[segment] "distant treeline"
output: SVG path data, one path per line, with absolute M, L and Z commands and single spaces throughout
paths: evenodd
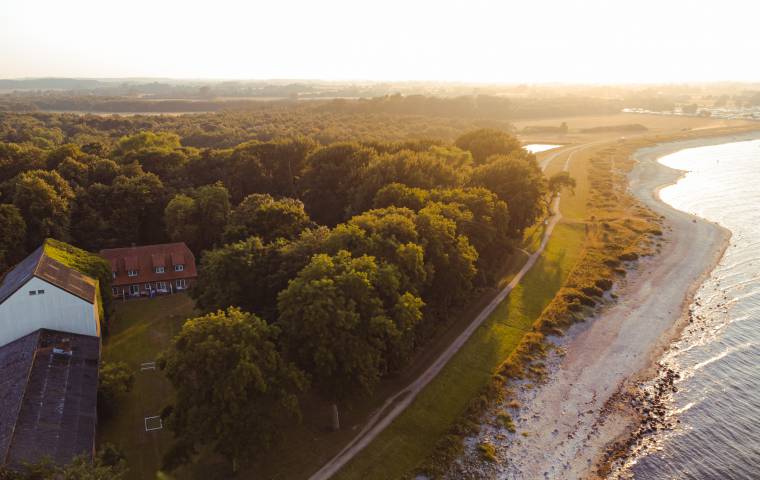
M 360 138 L 366 141 L 380 141 L 426 139 L 452 141 L 465 131 L 486 126 L 511 132 L 512 126 L 506 121 L 443 117 L 428 117 L 416 115 L 370 114 L 349 114 L 319 111 L 310 104 L 284 105 L 276 103 L 258 102 L 256 109 L 188 115 L 136 115 L 122 116 L 114 115 L 37 113 L 21 114 L 0 112 L 0 141 L 31 144 L 40 148 L 47 148 L 66 143 L 73 143 L 82 146 L 96 141 L 110 147 L 122 137 L 143 131 L 170 132 L 178 135 L 183 146 L 201 148 L 229 148 L 250 140 L 267 141 L 277 138 L 307 137 L 321 144 Z
M 581 129 L 581 133 L 594 133 L 617 132 L 640 132 L 647 131 L 648 128 L 640 124 L 623 124 L 621 125 L 613 125 L 603 126 Z
M 5 96 L 0 101 L 0 111 L 32 112 L 41 111 L 67 111 L 101 113 L 185 113 L 214 112 L 226 110 L 253 110 L 265 107 L 270 107 L 273 102 L 250 99 L 211 100 L 197 99 L 151 99 L 119 97 L 80 96 L 62 95 L 42 95 L 38 96 Z
M 624 106 L 622 100 L 577 96 L 566 96 L 546 98 L 528 97 L 501 97 L 485 95 L 450 97 L 440 97 L 417 95 L 392 95 L 370 99 L 350 100 L 334 100 L 322 106 L 323 110 L 356 113 L 381 113 L 412 114 L 436 116 L 453 116 L 471 118 L 485 118 L 511 120 L 554 117 L 619 113 Z
M 611 114 L 618 113 L 624 108 L 644 108 L 652 110 L 663 110 L 673 106 L 672 102 L 650 97 L 604 98 L 571 95 L 547 97 L 506 97 L 490 95 L 468 95 L 451 97 L 419 95 L 388 95 L 369 98 L 341 98 L 330 100 L 313 100 L 296 102 L 297 94 L 278 100 L 262 100 L 239 98 L 214 99 L 196 95 L 174 98 L 84 95 L 80 94 L 54 93 L 36 94 L 31 93 L 0 96 L 0 112 L 68 111 L 102 113 L 170 113 L 211 112 L 245 110 L 252 111 L 280 108 L 291 108 L 299 110 L 312 110 L 319 113 L 415 115 L 419 116 L 507 121 L 553 117 Z

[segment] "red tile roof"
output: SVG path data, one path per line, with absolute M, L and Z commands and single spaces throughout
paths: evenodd
M 192 279 L 198 276 L 194 256 L 184 242 L 100 250 L 100 255 L 107 259 L 115 269 L 116 275 L 112 282 L 112 286 L 122 286 L 141 283 L 168 281 L 179 279 Z M 129 278 L 127 270 L 137 270 L 139 275 Z M 164 273 L 156 273 L 154 268 L 164 266 Z M 183 270 L 178 272 L 174 270 L 174 265 L 183 265 Z

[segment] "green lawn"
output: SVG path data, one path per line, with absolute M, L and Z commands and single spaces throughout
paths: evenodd
M 110 334 L 105 340 L 103 346 L 103 361 L 122 361 L 135 370 L 135 382 L 133 390 L 119 401 L 115 415 L 98 425 L 98 441 L 115 443 L 125 452 L 130 470 L 128 479 L 154 479 L 164 450 L 173 437 L 167 430 L 144 432 L 144 417 L 159 415 L 162 409 L 172 398 L 173 390 L 167 379 L 157 370 L 140 371 L 140 365 L 145 362 L 154 361 L 159 352 L 167 346 L 172 337 L 178 333 L 186 318 L 193 314 L 194 303 L 185 293 L 151 299 L 142 299 L 116 302 L 114 319 L 110 322 Z
M 432 453 L 434 445 L 463 413 L 468 404 L 490 380 L 492 373 L 507 357 L 556 293 L 581 253 L 585 237 L 583 224 L 560 223 L 556 228 L 543 256 L 521 282 L 452 359 L 438 376 L 421 392 L 412 405 L 351 462 L 336 475 L 335 479 L 383 480 L 401 478 L 410 473 Z

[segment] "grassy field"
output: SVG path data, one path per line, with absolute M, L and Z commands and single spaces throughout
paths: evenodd
M 159 352 L 165 348 L 173 336 L 178 333 L 186 318 L 193 313 L 193 302 L 185 293 L 151 299 L 141 299 L 124 302 L 116 302 L 114 318 L 110 326 L 110 334 L 103 344 L 103 361 L 122 361 L 135 371 L 135 382 L 133 390 L 119 401 L 115 415 L 98 426 L 98 443 L 110 442 L 119 446 L 126 454 L 130 470 L 128 478 L 138 480 L 155 478 L 163 452 L 172 439 L 171 434 L 165 430 L 146 432 L 144 426 L 144 417 L 160 415 L 161 410 L 172 398 L 173 390 L 168 381 L 159 370 L 140 371 L 141 363 L 154 361 Z
M 461 415 L 469 403 L 491 379 L 494 371 L 506 358 L 557 292 L 582 250 L 585 234 L 583 225 L 571 221 L 557 226 L 542 258 L 443 370 L 420 394 L 410 407 L 366 449 L 334 477 L 343 480 L 360 478 L 364 480 L 401 478 L 411 472 L 432 453 L 435 444 Z

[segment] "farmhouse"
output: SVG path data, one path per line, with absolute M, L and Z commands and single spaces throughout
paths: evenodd
M 26 462 L 34 463 L 46 457 L 59 464 L 69 463 L 75 456 L 82 454 L 93 456 L 97 415 L 96 407 L 100 350 L 100 323 L 102 311 L 98 282 L 59 260 L 62 254 L 88 254 L 62 243 L 49 240 L 3 277 L 0 283 L 0 464 L 18 468 Z
M 184 242 L 100 250 L 100 254 L 110 263 L 112 274 L 112 294 L 117 297 L 136 297 L 179 292 L 185 290 L 190 287 L 197 277 L 194 255 Z

